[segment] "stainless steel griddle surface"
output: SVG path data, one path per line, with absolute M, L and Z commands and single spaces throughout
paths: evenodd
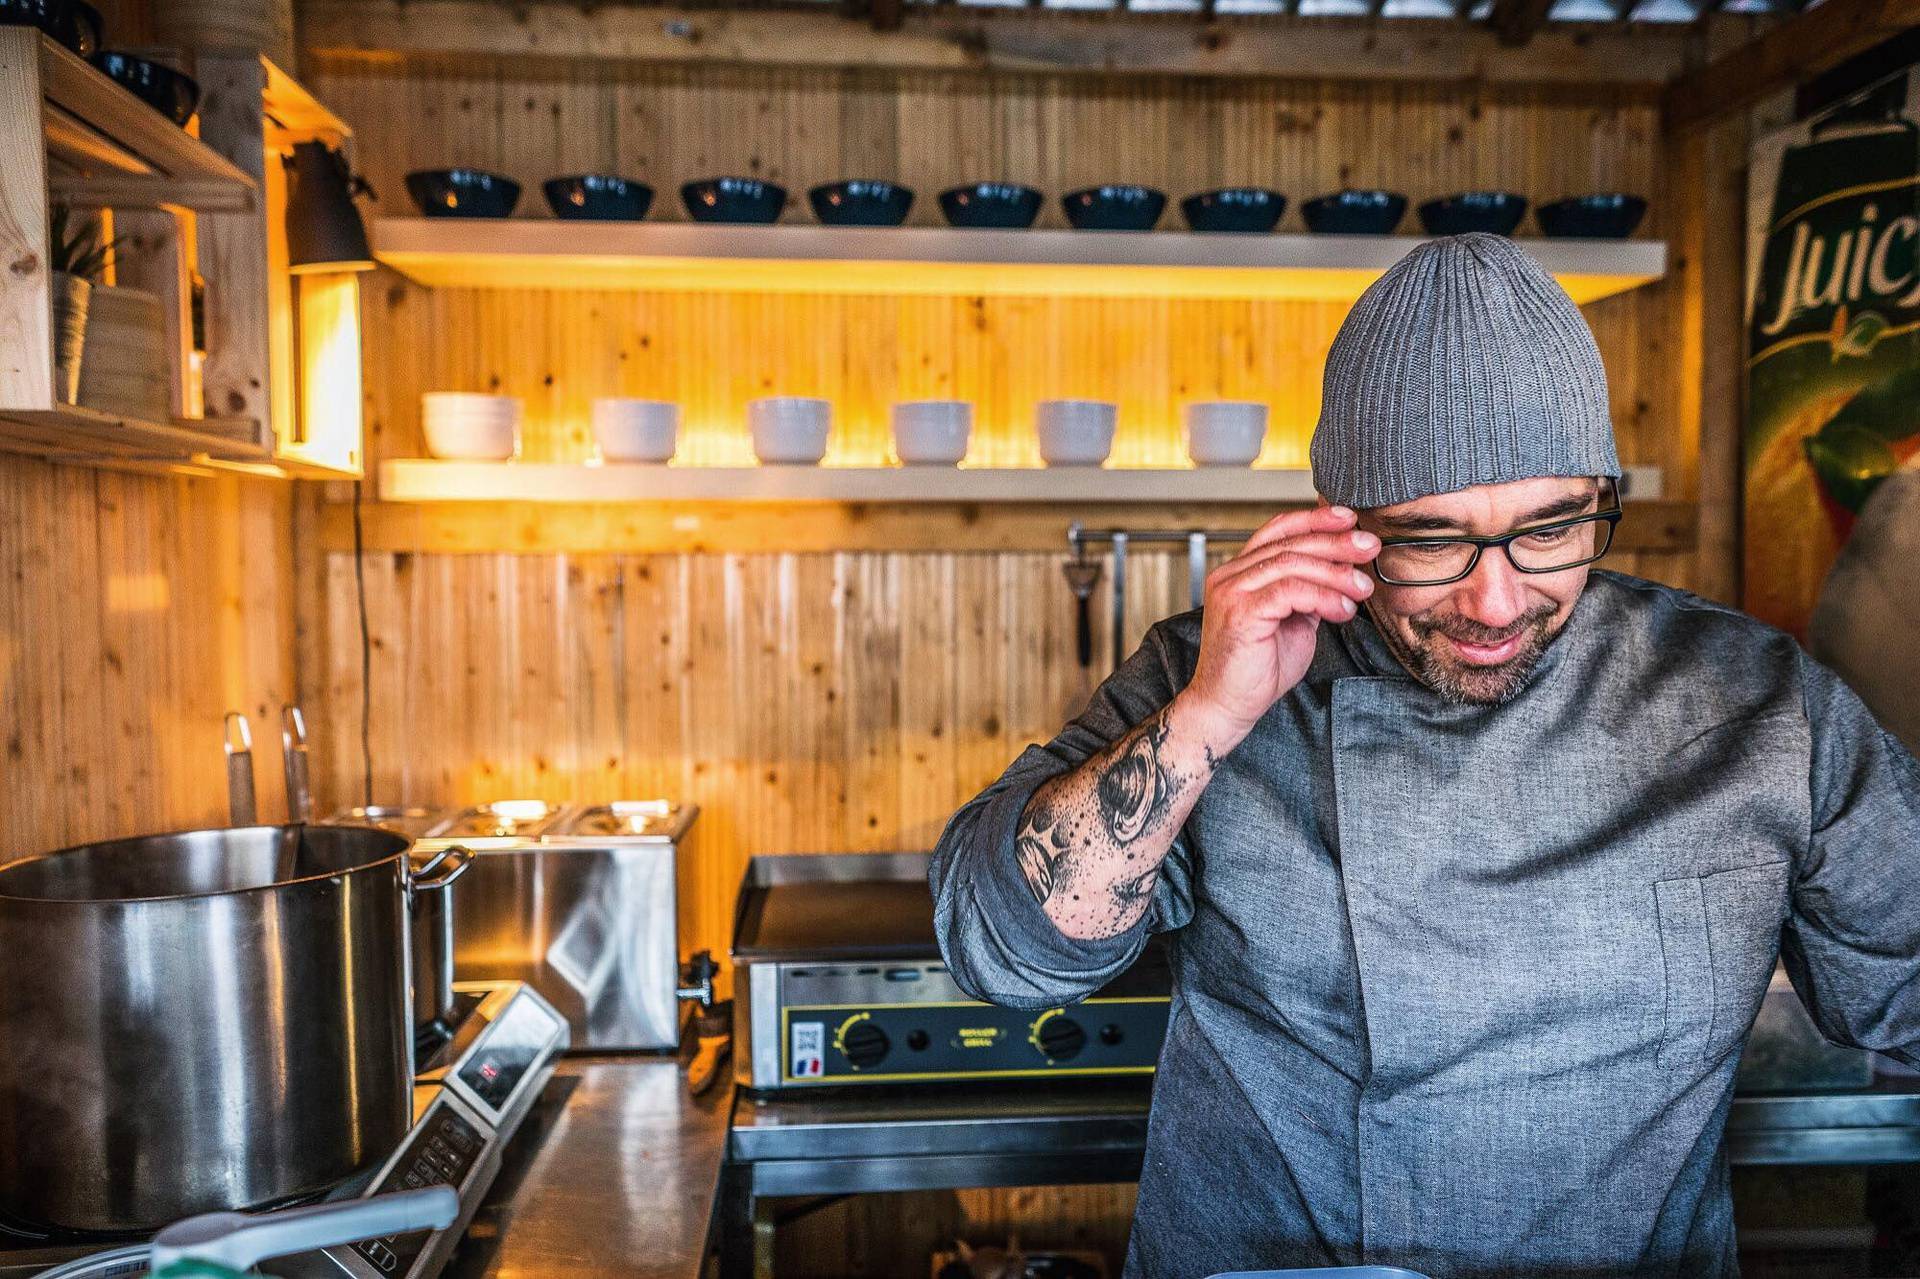
M 855 880 L 842 882 L 790 883 L 747 887 L 735 948 L 736 958 L 835 960 L 938 958 L 931 894 L 924 880 Z

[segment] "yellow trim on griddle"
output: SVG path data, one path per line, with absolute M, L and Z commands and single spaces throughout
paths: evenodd
M 793 1013 L 827 1012 L 883 1008 L 992 1007 L 977 1000 L 904 1004 L 872 1004 L 798 1005 L 781 1008 L 780 1041 L 781 1083 L 803 1086 L 819 1086 L 853 1082 L 966 1080 L 1039 1077 L 1144 1075 L 1155 1073 L 1156 1065 L 1128 1066 L 1064 1067 L 871 1074 L 861 1072 L 840 1076 L 799 1077 L 791 1073 L 790 1019 Z M 1048 1011 L 1058 1013 L 1070 1008 L 1099 1004 L 1135 1004 L 1170 1003 L 1170 996 L 1092 998 L 1073 1005 Z

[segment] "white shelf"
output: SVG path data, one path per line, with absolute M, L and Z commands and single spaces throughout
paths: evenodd
M 1408 236 L 1261 235 L 1051 230 L 984 230 L 932 227 L 848 228 L 793 224 L 762 226 L 509 219 L 386 218 L 371 228 L 375 257 L 422 285 L 471 288 L 610 289 L 858 294 L 1204 298 L 1349 301 L 1424 239 Z M 1662 240 L 1517 239 L 1581 304 L 1644 285 L 1665 275 L 1667 254 Z
M 379 470 L 380 497 L 391 502 L 641 502 L 1048 503 L 1241 503 L 1275 505 L 1315 501 L 1309 472 L 1302 469 L 1256 468 L 1143 469 L 1078 467 L 1005 469 L 937 467 L 855 467 L 763 466 L 742 468 L 398 459 L 382 463 Z M 1661 498 L 1662 473 L 1659 467 L 1628 467 L 1628 491 L 1633 501 Z

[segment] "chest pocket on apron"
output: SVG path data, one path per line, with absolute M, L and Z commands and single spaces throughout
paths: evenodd
M 1758 1011 L 1776 963 L 1780 933 L 1786 914 L 1791 862 L 1781 861 L 1698 876 L 1665 880 L 1654 883 L 1664 972 L 1664 1028 L 1658 1058 L 1660 1065 L 1714 1064 L 1743 1041 Z

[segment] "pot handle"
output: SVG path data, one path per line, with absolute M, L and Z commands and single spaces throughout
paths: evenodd
M 441 891 L 449 887 L 470 868 L 476 855 L 470 849 L 459 845 L 452 845 L 437 851 L 417 867 L 410 866 L 409 885 L 413 892 Z
M 345 1202 L 319 1204 L 255 1215 L 221 1212 L 188 1219 L 162 1230 L 152 1242 L 147 1268 L 156 1273 L 173 1263 L 188 1260 L 219 1263 L 239 1272 L 249 1270 L 260 1260 L 417 1230 L 446 1228 L 458 1217 L 458 1195 L 450 1186 L 433 1187 L 382 1194 Z

